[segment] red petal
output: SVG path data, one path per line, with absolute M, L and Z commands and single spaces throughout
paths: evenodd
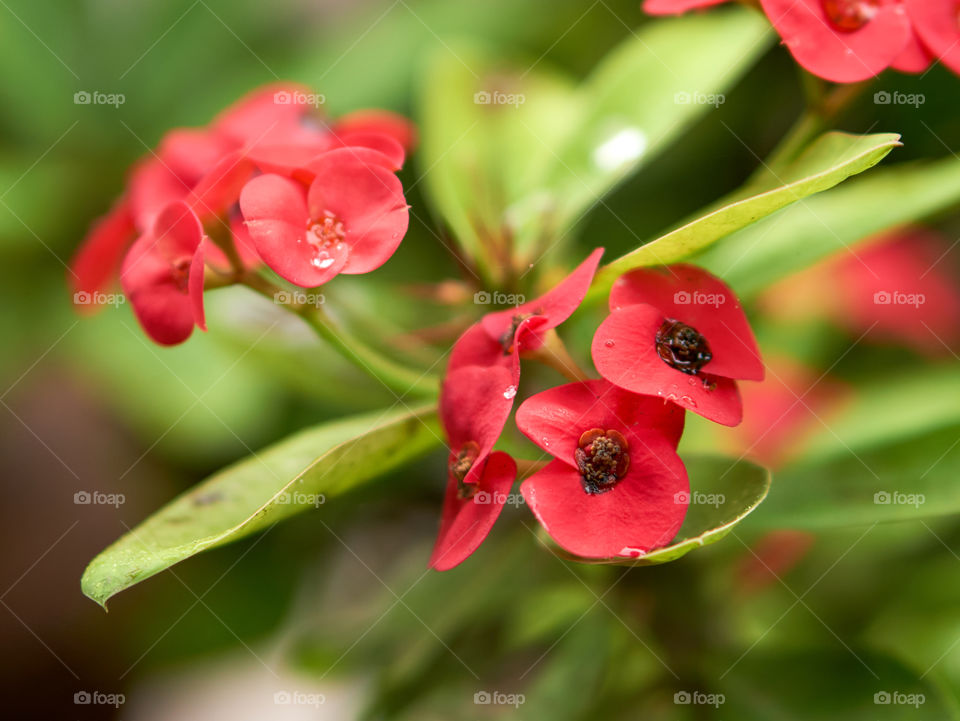
M 933 56 L 926 48 L 916 32 L 912 32 L 909 40 L 904 49 L 890 66 L 901 72 L 914 74 L 923 72 L 928 68 L 933 60 Z M 958 32 L 955 42 L 960 40 L 960 32 Z
M 491 339 L 480 323 L 476 323 L 466 330 L 455 343 L 452 349 L 448 367 L 448 373 L 465 366 L 480 366 L 484 367 L 501 366 L 509 370 L 514 384 L 519 383 L 520 365 L 519 356 L 515 349 L 513 353 L 504 353 L 501 343 L 495 340 Z
M 617 387 L 603 379 L 555 387 L 530 397 L 517 409 L 516 420 L 518 428 L 537 445 L 571 467 L 575 467 L 574 453 L 584 432 L 591 429 L 618 430 L 624 434 L 633 448 L 634 440 L 642 444 L 649 435 L 659 435 L 666 439 L 676 448 L 682 434 L 684 423 L 684 411 L 678 406 L 653 397 L 638 395 Z
M 635 393 L 660 397 L 724 425 L 736 425 L 741 421 L 742 409 L 736 383 L 731 379 L 702 372 L 696 375 L 689 375 L 668 365 L 658 356 L 654 337 L 665 319 L 659 310 L 647 305 L 631 305 L 614 312 L 603 321 L 595 334 L 592 345 L 592 356 L 598 372 L 608 381 Z M 704 367 L 709 370 L 712 361 Z
M 459 451 L 463 444 L 472 441 L 479 446 L 479 461 L 483 459 L 499 438 L 512 408 L 517 388 L 507 368 L 468 366 L 449 373 L 444 380 L 440 398 L 440 417 L 453 452 Z M 473 482 L 478 470 L 479 463 L 475 463 L 466 481 Z
M 191 208 L 181 201 L 176 201 L 166 206 L 158 215 L 154 227 L 154 235 L 157 251 L 169 261 L 175 261 L 184 256 L 194 256 L 203 238 L 203 228 L 201 222 Z
M 394 139 L 386 135 L 363 132 L 352 132 L 336 135 L 338 142 L 344 147 L 349 147 L 357 151 L 368 150 L 374 153 L 367 153 L 362 156 L 365 162 L 379 164 L 394 172 L 402 168 L 405 160 L 405 154 L 403 146 Z
M 151 229 L 158 213 L 169 203 L 186 197 L 190 190 L 190 185 L 178 177 L 173 171 L 157 158 L 152 157 L 143 161 L 134 168 L 129 181 L 129 193 L 131 213 L 137 229 L 143 232 Z
M 703 269 L 690 265 L 682 264 L 660 269 L 644 269 L 630 272 L 616 281 L 610 295 L 610 306 L 612 310 L 635 304 L 648 304 L 660 310 L 664 316 L 690 325 L 706 337 L 714 357 L 707 366 L 709 373 L 738 379 L 761 380 L 764 376 L 764 368 L 754 336 L 739 301 L 727 285 Z
M 125 199 L 120 199 L 107 214 L 96 221 L 76 253 L 71 263 L 69 279 L 75 293 L 91 294 L 100 292 L 107 288 L 116 278 L 124 255 L 134 238 L 134 227 L 128 204 Z M 87 306 L 77 305 L 82 307 L 97 308 L 93 305 Z
M 873 18 L 857 30 L 845 32 L 834 28 L 825 12 L 822 0 L 760 0 L 763 9 L 797 62 L 812 73 L 827 80 L 843 83 L 856 82 L 873 77 L 889 66 L 903 50 L 910 38 L 910 23 L 899 0 L 882 0 Z
M 163 164 L 188 185 L 196 184 L 227 153 L 232 149 L 233 145 L 221 137 L 207 130 L 199 129 L 176 129 L 165 134 L 156 153 Z
M 575 269 L 566 278 L 545 294 L 534 300 L 525 303 L 515 308 L 488 314 L 482 320 L 483 326 L 492 339 L 500 340 L 508 332 L 516 315 L 534 314 L 545 317 L 548 321 L 536 327 L 537 332 L 525 336 L 522 350 L 534 350 L 542 341 L 542 334 L 548 330 L 556 327 L 570 317 L 580 305 L 591 283 L 603 252 L 603 248 L 597 248 Z
M 667 440 L 651 437 L 645 447 L 631 449 L 631 465 L 627 475 L 608 492 L 590 495 L 584 491 L 578 471 L 556 459 L 522 484 L 521 488 L 525 501 L 549 534 L 561 547 L 578 556 L 590 558 L 635 557 L 668 543 L 675 537 L 683 522 L 689 499 L 689 483 L 684 465 Z
M 310 166 L 318 173 L 308 191 L 308 206 L 311 218 L 321 218 L 325 212 L 331 212 L 343 223 L 346 233 L 346 243 L 350 249 L 349 259 L 343 272 L 349 274 L 365 273 L 376 269 L 389 259 L 399 245 L 407 230 L 409 215 L 401 183 L 392 173 L 382 166 L 367 164 L 350 147 L 327 152 Z
M 905 0 L 904 4 L 914 28 L 928 50 L 954 72 L 960 74 L 960 23 L 957 5 L 954 0 Z
M 200 180 L 190 194 L 190 204 L 202 219 L 206 220 L 219 216 L 236 203 L 242 189 L 253 173 L 254 169 L 253 163 L 238 152 L 235 152 L 222 157 Z
M 388 136 L 395 140 L 407 151 L 411 151 L 416 145 L 416 131 L 414 125 L 404 117 L 397 114 L 381 110 L 359 110 L 343 116 L 338 120 L 334 127 L 334 131 L 342 137 L 354 133 L 379 134 Z
M 677 15 L 685 13 L 691 10 L 705 8 L 723 3 L 730 0 L 645 0 L 643 7 L 644 12 L 651 15 Z
M 449 570 L 462 562 L 478 548 L 486 537 L 500 514 L 516 476 L 516 464 L 510 456 L 502 452 L 494 452 L 488 458 L 473 498 L 461 499 L 458 495 L 458 487 L 454 478 L 448 481 L 444 502 L 440 531 L 428 565 L 439 571 Z
M 206 331 L 205 317 L 203 300 L 205 265 L 205 250 L 210 241 L 204 239 L 199 245 L 191 262 L 188 283 L 188 294 L 190 299 L 194 322 L 201 330 Z
M 193 304 L 190 297 L 179 289 L 171 273 L 170 263 L 157 251 L 157 242 L 151 233 L 142 236 L 133 244 L 124 261 L 121 279 L 124 291 L 140 324 L 149 337 L 161 345 L 174 345 L 185 341 L 191 334 L 195 325 Z
M 312 91 L 307 86 L 291 83 L 277 83 L 256 89 L 232 105 L 215 118 L 212 125 L 215 131 L 242 145 L 266 141 L 271 138 L 289 138 L 291 133 L 300 128 L 300 121 L 313 107 L 298 101 L 307 99 Z

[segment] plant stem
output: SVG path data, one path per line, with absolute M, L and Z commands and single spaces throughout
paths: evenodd
M 552 368 L 572 382 L 581 382 L 590 380 L 590 376 L 584 371 L 570 355 L 565 345 L 553 328 L 544 334 L 542 345 L 535 350 L 525 352 L 523 358 L 534 360 Z
M 551 461 L 545 460 L 515 459 L 518 470 L 518 475 L 517 480 L 522 481 L 528 478 L 546 466 Z
M 325 340 L 346 359 L 401 397 L 408 394 L 423 396 L 435 396 L 438 390 L 438 379 L 434 375 L 410 369 L 393 361 L 339 327 L 319 306 L 312 304 L 283 303 L 284 307 L 300 316 L 319 336 Z M 275 302 L 285 291 L 256 272 L 244 274 L 241 280 L 243 284 Z

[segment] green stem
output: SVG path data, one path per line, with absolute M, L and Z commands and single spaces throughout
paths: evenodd
M 438 390 L 438 380 L 436 376 L 407 368 L 384 356 L 340 327 L 317 305 L 309 304 L 283 303 L 285 307 L 300 316 L 320 337 L 324 339 L 346 359 L 393 391 L 401 396 L 412 394 L 422 396 L 435 396 Z M 257 273 L 248 273 L 240 280 L 243 284 L 277 303 L 278 294 L 287 292 Z

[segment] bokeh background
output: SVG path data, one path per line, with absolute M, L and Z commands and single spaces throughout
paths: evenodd
M 912 522 L 817 535 L 785 580 L 751 584 L 747 545 L 734 539 L 664 567 L 632 570 L 576 567 L 558 561 L 538 547 L 529 518 L 515 508 L 478 556 L 456 572 L 423 576 L 441 499 L 444 458 L 436 453 L 397 475 L 251 539 L 202 555 L 114 598 L 108 614 L 80 594 L 79 577 L 92 556 L 177 494 L 219 468 L 305 425 L 394 401 L 312 339 L 294 320 L 278 322 L 261 303 L 229 290 L 211 297 L 212 330 L 173 350 L 154 347 L 142 336 L 126 304 L 84 320 L 76 314 L 65 281 L 66 265 L 89 225 L 121 190 L 127 169 L 171 127 L 202 124 L 246 91 L 279 78 L 300 81 L 323 93 L 332 115 L 363 107 L 385 107 L 415 117 L 414 94 L 430 51 L 465 38 L 488 45 L 504 57 L 584 77 L 604 54 L 646 20 L 636 0 L 339 1 L 121 0 L 3 1 L 0 5 L 0 444 L 3 501 L 0 505 L 0 638 L 4 718 L 242 719 L 251 718 L 351 718 L 373 704 L 373 716 L 419 718 L 707 718 L 727 711 L 674 705 L 674 692 L 719 685 L 750 708 L 794 709 L 782 718 L 812 718 L 883 676 L 892 688 L 935 687 L 941 695 L 910 718 L 956 709 L 960 678 L 960 527 L 948 520 Z M 603 243 L 611 258 L 636 244 L 619 219 L 646 238 L 741 185 L 797 117 L 804 101 L 795 66 L 782 48 L 772 48 L 725 100 L 585 219 L 569 252 L 572 259 Z M 413 285 L 460 277 L 421 192 L 416 157 L 401 175 L 416 215 L 401 251 L 363 287 L 345 281 L 337 292 L 345 312 L 412 356 L 419 352 L 406 333 L 425 323 L 412 309 Z M 958 78 L 937 67 L 923 78 L 883 77 L 876 87 L 925 94 L 923 107 L 879 105 L 866 93 L 836 123 L 850 132 L 901 132 L 905 143 L 894 162 L 950 156 L 960 145 Z M 854 377 L 874 364 L 923 368 L 908 351 L 873 349 L 846 357 L 833 372 Z M 524 693 L 521 708 L 474 706 L 475 692 Z M 274 692 L 323 693 L 324 705 L 275 705 Z M 74 103 L 78 91 L 123 94 L 118 107 Z M 929 221 L 950 239 L 960 237 L 960 216 L 948 212 Z M 76 693 L 124 694 L 123 705 L 75 703 Z M 76 503 L 76 493 L 122 494 L 117 506 Z M 943 428 L 945 448 L 958 429 Z M 386 324 L 377 303 L 392 306 Z M 450 317 L 437 307 L 432 322 Z

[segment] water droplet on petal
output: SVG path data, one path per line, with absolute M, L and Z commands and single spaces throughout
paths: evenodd
M 604 344 L 607 348 L 611 348 L 615 346 L 615 341 L 611 339 L 607 339 Z
M 503 395 L 505 399 L 512 399 L 516 396 L 517 392 L 517 388 L 515 385 L 511 385 L 504 391 Z
M 697 405 L 696 401 L 691 397 L 686 395 L 681 397 L 681 401 L 691 409 L 696 409 Z

